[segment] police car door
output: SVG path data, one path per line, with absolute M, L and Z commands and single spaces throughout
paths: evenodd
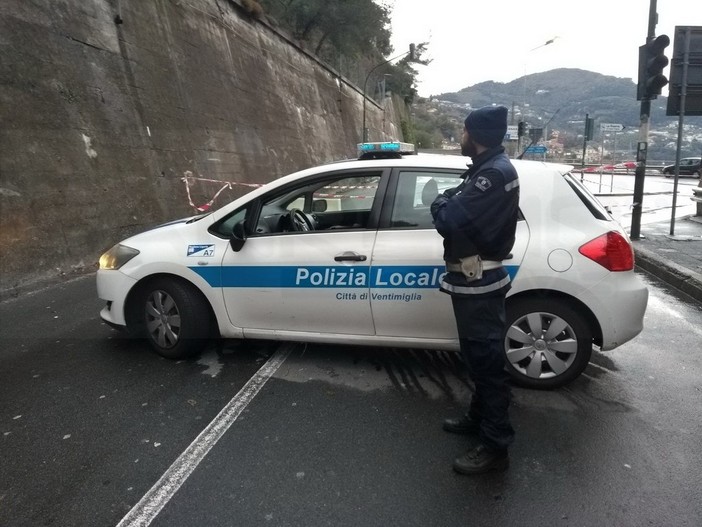
M 256 217 L 248 219 L 255 227 L 239 252 L 228 250 L 223 261 L 223 292 L 228 315 L 233 325 L 244 329 L 245 337 L 266 337 L 274 332 L 276 337 L 293 337 L 302 333 L 327 334 L 370 335 L 374 332 L 370 310 L 368 279 L 371 256 L 376 234 L 377 220 L 372 219 L 373 209 L 381 206 L 373 204 L 382 175 L 378 172 L 355 173 L 346 171 L 331 178 L 306 179 L 262 199 L 257 208 Z M 295 230 L 290 221 L 293 209 L 300 210 L 313 225 L 298 225 L 306 220 L 297 216 L 298 226 L 309 230 Z
M 414 169 L 410 170 L 399 170 L 390 187 L 396 185 L 393 205 L 384 210 L 374 252 L 371 273 L 371 303 L 377 335 L 429 339 L 457 338 L 455 320 L 449 295 L 438 290 L 445 267 L 443 256 L 443 241 L 433 225 L 429 207 L 438 194 L 461 183 L 459 172 Z M 517 228 L 517 240 L 512 252 L 513 258 L 505 262 L 510 275 L 514 275 L 522 259 L 528 243 L 528 230 L 525 221 L 519 221 Z
M 393 205 L 384 209 L 373 258 L 370 295 L 377 336 L 439 339 L 456 338 L 455 321 L 449 296 L 438 290 L 444 270 L 442 238 L 434 228 L 429 207 L 438 193 L 456 186 L 461 182 L 459 172 L 414 169 L 397 171 L 396 180 L 390 184 L 396 186 Z

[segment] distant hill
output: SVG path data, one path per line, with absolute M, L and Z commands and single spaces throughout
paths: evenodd
M 595 119 L 596 131 L 599 132 L 599 123 L 616 123 L 624 125 L 632 133 L 639 127 L 640 101 L 636 101 L 636 84 L 632 79 L 609 76 L 574 68 L 563 68 L 531 74 L 506 83 L 489 81 L 467 87 L 457 92 L 445 93 L 433 97 L 433 99 L 453 103 L 466 109 L 501 103 L 514 111 L 515 120 L 525 120 L 532 126 L 543 124 L 553 117 L 548 129 L 558 129 L 571 134 L 583 134 L 583 121 L 586 114 Z M 660 96 L 651 102 L 651 130 L 663 135 L 651 140 L 652 145 L 661 151 L 658 157 L 669 158 L 674 157 L 678 118 L 665 116 L 667 97 Z M 702 150 L 702 117 L 685 117 L 684 151 L 689 155 L 699 155 Z

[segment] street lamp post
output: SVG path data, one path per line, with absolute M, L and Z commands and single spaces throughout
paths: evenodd
M 415 61 L 415 44 L 409 44 L 409 51 L 403 53 L 380 63 L 373 67 L 368 73 L 365 79 L 363 90 L 363 115 L 362 142 L 368 142 L 368 131 L 366 127 L 366 102 L 367 98 L 366 93 L 368 80 L 375 70 L 384 65 L 392 61 L 405 56 L 409 54 L 411 63 Z
M 531 53 L 539 49 L 554 43 L 558 36 L 554 36 L 554 37 L 548 40 L 542 44 L 535 47 L 529 50 L 526 55 L 524 61 L 524 79 L 523 98 L 524 98 L 523 102 L 526 106 L 526 89 L 527 83 L 526 79 L 527 69 L 527 61 L 528 53 Z
M 383 117 L 383 136 L 386 132 L 386 120 L 387 100 L 386 81 L 388 76 L 389 77 L 393 75 L 387 73 L 383 75 L 382 86 L 382 95 Z
M 554 37 L 539 45 L 531 49 L 525 54 L 524 61 L 524 73 L 523 77 L 524 79 L 523 86 L 522 115 L 522 121 L 526 122 L 526 116 L 527 94 L 527 60 L 528 54 L 533 52 L 539 49 L 554 43 L 558 36 L 554 36 Z M 517 151 L 520 151 L 521 147 L 521 138 L 518 136 Z

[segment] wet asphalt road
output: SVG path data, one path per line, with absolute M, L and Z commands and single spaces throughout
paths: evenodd
M 512 416 L 517 435 L 508 473 L 465 478 L 451 472 L 452 459 L 470 445 L 467 439 L 443 433 L 440 420 L 459 411 L 470 388 L 454 355 L 429 351 L 225 342 L 190 361 L 173 362 L 157 357 L 142 343 L 128 340 L 100 323 L 92 275 L 0 304 L 0 526 L 106 526 L 148 517 L 144 508 L 127 516 L 164 474 L 185 467 L 191 471 L 160 501 L 158 514 L 142 523 L 157 526 L 308 525 L 363 526 L 412 525 L 534 525 L 699 526 L 702 515 L 702 348 L 702 307 L 647 276 L 651 294 L 644 332 L 636 340 L 605 354 L 596 353 L 586 373 L 568 387 L 550 393 L 515 389 Z M 267 361 L 290 352 L 283 362 L 245 403 L 201 458 L 180 455 L 208 441 L 200 435 L 232 401 L 241 402 L 237 394 Z

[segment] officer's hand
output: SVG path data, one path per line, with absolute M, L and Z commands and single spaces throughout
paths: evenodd
M 437 196 L 431 205 L 430 210 L 433 218 L 435 218 L 438 212 L 444 205 L 449 199 L 444 193 Z

